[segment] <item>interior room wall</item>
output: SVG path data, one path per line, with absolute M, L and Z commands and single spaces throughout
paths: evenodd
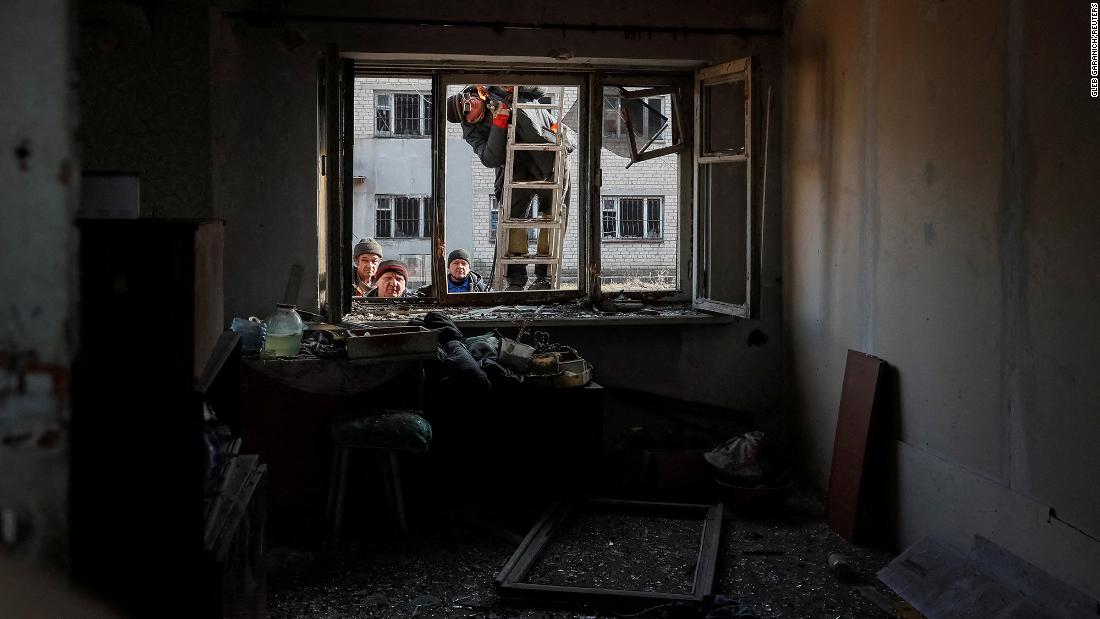
M 1100 135 L 1097 101 L 1088 96 L 1088 4 L 1005 2 L 946 3 L 937 1 L 894 3 L 848 0 L 840 2 L 799 1 L 786 4 L 784 187 L 784 319 L 787 406 L 803 439 L 802 456 L 814 479 L 824 486 L 828 477 L 846 348 L 877 355 L 892 366 L 893 399 L 886 408 L 893 427 L 897 542 L 903 547 L 928 534 L 966 550 L 977 532 L 1094 596 L 1100 595 L 1100 499 L 1095 480 L 1100 458 L 1093 439 L 1100 431 L 1100 384 L 1089 376 L 1097 367 L 1100 329 L 1093 318 L 1100 303 L 1100 219 L 1096 215 L 1093 179 L 1100 177 L 1100 163 L 1089 151 Z
M 4 17 L 0 22 L 0 70 L 5 88 L 0 96 L 0 247 L 3 253 L 0 268 L 0 510 L 5 526 L 0 539 L 3 553 L 21 561 L 61 570 L 65 560 L 66 490 L 68 479 L 68 378 L 75 343 L 73 333 L 76 237 L 72 224 L 79 187 L 79 162 L 74 147 L 75 103 L 71 87 L 73 34 L 69 3 L 62 1 L 19 0 L 5 3 Z
M 226 317 L 267 312 L 282 293 L 288 270 L 295 263 L 306 267 L 299 305 L 316 304 L 314 270 L 317 259 L 315 208 L 316 73 L 318 56 L 329 44 L 350 52 L 431 54 L 444 61 L 452 54 L 527 56 L 546 59 L 553 55 L 615 59 L 648 58 L 664 61 L 710 63 L 756 53 L 776 79 L 781 46 L 775 34 L 743 38 L 728 34 L 685 34 L 519 30 L 355 23 L 280 22 L 274 26 L 211 12 L 212 91 L 215 213 L 226 219 Z M 779 408 L 780 316 L 778 194 L 778 120 L 774 130 L 772 190 L 765 241 L 760 319 L 707 327 L 576 328 L 568 332 L 569 343 L 598 360 L 599 380 L 732 408 L 773 411 Z M 342 14 L 434 19 L 506 19 L 519 22 L 680 25 L 703 28 L 751 28 L 780 30 L 779 8 L 768 2 L 713 3 L 692 1 L 684 10 L 656 18 L 633 10 L 621 3 L 602 6 L 583 2 L 565 2 L 552 12 L 533 4 L 486 8 L 486 13 L 471 16 L 456 3 L 416 3 L 398 10 L 392 7 L 343 9 Z M 766 343 L 749 347 L 747 334 L 756 328 L 768 336 Z M 327 5 L 308 13 L 325 13 Z
M 119 2 L 79 2 L 77 10 L 79 22 L 79 51 L 77 59 L 80 126 L 79 137 L 83 170 L 137 173 L 140 179 L 141 217 L 212 217 L 209 20 L 207 8 L 198 2 L 133 3 Z

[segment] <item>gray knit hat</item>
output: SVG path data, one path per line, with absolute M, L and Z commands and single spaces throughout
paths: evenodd
M 367 238 L 359 241 L 354 248 L 353 259 L 357 261 L 359 256 L 365 253 L 371 253 L 376 255 L 380 258 L 383 258 L 383 250 L 381 245 L 373 239 Z
M 468 264 L 472 261 L 469 253 L 466 249 L 459 248 L 454 250 L 448 254 L 447 261 L 448 267 L 455 259 L 461 259 L 465 260 Z

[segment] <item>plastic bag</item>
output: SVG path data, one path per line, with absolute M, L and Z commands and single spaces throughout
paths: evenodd
M 764 432 L 758 431 L 753 431 L 730 439 L 720 447 L 704 454 L 704 458 L 721 473 L 734 477 L 759 477 L 763 475 L 759 459 L 761 443 L 764 437 Z

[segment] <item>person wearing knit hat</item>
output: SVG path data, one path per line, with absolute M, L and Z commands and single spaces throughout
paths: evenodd
M 416 295 L 406 289 L 406 284 L 409 276 L 407 264 L 399 260 L 385 260 L 378 265 L 375 275 L 376 288 L 370 291 L 366 296 L 371 297 L 389 298 L 412 297 Z
M 355 245 L 353 255 L 355 267 L 355 273 L 353 277 L 353 296 L 366 296 L 374 286 L 373 281 L 377 269 L 383 257 L 382 245 L 372 238 L 364 238 Z
M 478 274 L 470 270 L 470 255 L 467 250 L 461 248 L 451 251 L 447 258 L 448 270 L 447 293 L 484 292 L 489 291 L 489 286 Z

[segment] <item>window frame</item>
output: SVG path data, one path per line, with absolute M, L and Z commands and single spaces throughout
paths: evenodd
M 387 194 L 375 194 L 375 223 L 374 238 L 383 238 L 389 240 L 426 239 L 432 236 L 426 233 L 430 230 L 430 222 L 428 215 L 431 196 L 423 194 Z M 418 207 L 417 232 L 416 236 L 400 236 L 396 235 L 397 228 L 397 215 L 398 211 L 395 198 L 416 199 Z M 385 236 L 378 232 L 378 213 L 383 210 L 388 211 L 389 215 L 388 221 L 390 234 Z M 388 200 L 389 204 L 384 210 L 379 203 L 383 200 Z
M 603 125 L 604 129 L 603 138 L 608 139 L 627 140 L 628 123 L 624 119 L 622 115 L 622 102 L 624 98 L 621 94 L 619 95 L 602 95 L 606 104 L 607 97 L 614 97 L 615 101 L 616 119 L 616 126 L 615 133 L 610 135 L 606 131 L 606 125 Z M 652 139 L 650 143 L 664 143 L 670 141 L 665 136 L 666 131 L 671 131 L 671 122 L 660 130 Z M 643 123 L 642 136 L 646 136 L 649 123 L 649 115 L 643 115 Z M 647 106 L 652 106 L 652 100 L 656 100 L 660 104 L 660 96 L 654 96 L 650 97 L 645 97 Z M 606 118 L 602 118 L 602 122 L 606 122 Z M 659 113 L 664 114 L 663 108 Z
M 605 195 L 601 194 L 601 223 L 607 211 L 606 204 L 608 200 L 613 201 L 615 216 L 615 236 L 606 236 L 601 226 L 601 242 L 621 243 L 626 242 L 664 242 L 664 224 L 663 220 L 664 208 L 664 196 L 659 194 L 624 195 L 620 194 Z M 641 236 L 623 236 L 622 231 L 622 200 L 642 200 L 642 217 L 641 222 L 645 233 Z M 648 227 L 651 220 L 650 213 L 651 203 L 653 199 L 657 201 L 661 216 L 656 220 L 660 222 L 660 232 L 658 236 L 652 237 L 648 235 Z
M 589 148 L 580 148 L 588 134 L 588 111 L 581 104 L 578 127 L 571 127 L 578 139 L 578 147 L 569 159 L 577 166 L 578 182 L 571 188 L 577 202 L 576 213 L 570 213 L 570 219 L 576 219 L 578 236 L 577 289 L 514 292 L 494 291 L 479 293 L 449 293 L 446 286 L 433 286 L 433 291 L 440 305 L 448 306 L 487 305 L 572 301 L 590 295 L 592 275 L 586 267 L 592 242 L 587 217 L 589 196 L 583 189 L 589 186 Z M 486 84 L 548 85 L 578 88 L 577 101 L 581 103 L 588 99 L 591 79 L 583 72 L 512 73 L 505 70 L 486 71 L 441 70 L 437 72 L 432 100 L 445 100 L 448 87 L 453 85 Z M 446 252 L 440 248 L 453 249 L 445 241 L 446 197 L 446 138 L 440 147 L 432 148 L 439 158 L 434 164 L 436 204 L 433 247 L 437 248 L 433 273 L 435 282 L 445 282 L 447 270 L 445 262 Z M 446 136 L 445 106 L 435 106 L 435 125 L 439 136 Z M 457 155 L 463 157 L 469 156 L 469 146 L 459 149 Z M 563 108 L 563 116 L 570 110 Z
M 433 103 L 426 103 L 426 97 L 432 96 L 413 89 L 372 89 L 375 111 L 373 136 L 378 138 L 397 139 L 416 139 L 431 138 L 432 122 L 432 117 L 435 107 Z M 418 100 L 420 133 L 405 134 L 396 132 L 397 121 L 396 117 L 397 103 L 397 95 L 416 95 Z M 377 126 L 379 109 L 382 109 L 378 102 L 380 96 L 389 96 L 389 104 L 385 108 L 389 113 L 389 130 L 379 130 Z M 430 108 L 426 114 L 425 107 Z
M 680 122 L 679 133 L 685 149 L 672 155 L 680 156 L 677 209 L 678 290 L 662 291 L 615 291 L 629 298 L 651 301 L 691 301 L 699 308 L 697 289 L 699 264 L 695 251 L 701 226 L 696 202 L 698 157 L 694 123 L 685 118 L 689 108 L 698 108 L 698 73 L 658 68 L 626 71 L 587 68 L 582 70 L 539 73 L 510 73 L 499 67 L 453 68 L 398 67 L 345 59 L 323 65 L 319 112 L 333 121 L 321 125 L 318 168 L 318 203 L 329 205 L 318 210 L 318 221 L 341 221 L 343 226 L 328 226 L 319 234 L 323 240 L 322 254 L 331 258 L 320 263 L 319 298 L 332 320 L 337 321 L 351 309 L 350 282 L 351 252 L 341 228 L 350 229 L 351 191 L 353 80 L 358 76 L 431 79 L 431 101 L 444 102 L 448 84 L 488 83 L 559 84 L 577 87 L 579 103 L 578 142 L 585 144 L 575 152 L 578 180 L 573 189 L 577 196 L 577 220 L 579 239 L 577 267 L 582 274 L 577 290 L 498 292 L 459 295 L 446 293 L 446 286 L 435 286 L 432 297 L 401 299 L 363 299 L 368 303 L 396 303 L 489 306 L 493 305 L 563 301 L 587 295 L 594 302 L 602 300 L 600 246 L 603 242 L 600 153 L 603 146 L 602 97 L 592 96 L 608 86 L 671 88 L 681 102 L 691 99 L 689 105 L 670 110 L 672 123 Z M 431 130 L 422 136 L 393 136 L 412 138 L 426 137 L 432 140 L 432 188 L 431 203 L 432 283 L 446 281 L 445 212 L 446 132 L 445 105 L 432 105 Z M 347 274 L 325 273 L 326 263 L 338 263 Z M 662 240 L 668 235 L 662 220 Z M 661 209 L 668 208 L 668 200 L 662 200 Z M 342 295 L 343 305 L 333 305 Z M 747 252 L 752 263 L 755 250 Z M 706 310 L 730 313 L 703 306 Z M 758 295 L 751 296 L 751 308 Z M 332 260 L 337 255 L 347 260 Z
M 752 58 L 742 58 L 702 68 L 695 72 L 693 102 L 693 125 L 696 138 L 693 144 L 695 179 L 693 201 L 693 254 L 692 305 L 697 309 L 749 319 L 758 315 L 759 279 L 759 234 L 755 186 L 761 175 L 759 158 L 756 157 L 758 133 L 752 130 L 759 124 L 759 103 L 753 95 L 754 72 L 755 66 Z M 714 165 L 745 164 L 745 224 L 742 231 L 745 236 L 744 303 L 736 303 L 714 299 L 710 295 L 712 277 L 729 276 L 724 270 L 715 268 L 711 264 L 710 252 L 715 226 L 710 225 L 710 215 L 714 205 L 704 196 L 706 180 Z M 744 81 L 744 152 L 708 151 L 704 147 L 708 107 L 704 103 L 704 88 L 738 81 Z

